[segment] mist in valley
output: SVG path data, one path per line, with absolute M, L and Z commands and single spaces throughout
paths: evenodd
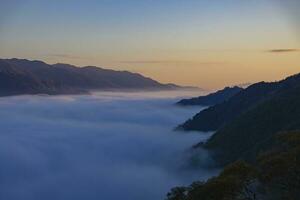
M 163 199 L 171 187 L 189 184 L 193 181 L 207 178 L 215 174 L 216 170 L 207 168 L 206 162 L 210 162 L 208 153 L 203 151 L 198 152 L 198 166 L 191 164 L 191 147 L 195 144 L 208 138 L 211 133 L 192 133 L 174 132 L 173 128 L 204 108 L 192 107 L 183 108 L 173 105 L 181 96 L 188 96 L 192 94 L 174 92 L 124 93 L 102 92 L 91 95 L 67 96 L 20 96 L 0 98 L 0 161 L 0 199 L 7 199 L 14 200 L 21 199 L 28 200 L 39 199 L 48 200 L 59 199 L 66 200 L 87 199 L 92 200 L 96 199 L 155 200 Z

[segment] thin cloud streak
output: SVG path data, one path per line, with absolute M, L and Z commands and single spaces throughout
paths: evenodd
M 300 49 L 270 49 L 272 50 L 267 50 L 268 53 L 287 53 L 300 52 Z
M 87 57 L 79 56 L 68 54 L 50 54 L 46 56 L 53 57 L 63 58 L 72 59 L 89 59 Z
M 119 61 L 119 63 L 128 64 L 193 64 L 208 65 L 225 64 L 225 62 L 203 62 L 191 61 L 187 61 L 181 60 L 183 61 L 177 60 L 178 61 L 174 60 L 131 60 L 127 61 Z

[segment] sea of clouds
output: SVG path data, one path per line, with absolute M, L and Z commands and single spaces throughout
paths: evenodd
M 24 96 L 0 98 L 0 199 L 11 200 L 117 200 L 162 200 L 171 187 L 188 184 L 195 180 L 208 178 L 217 172 L 212 169 L 190 165 L 190 150 L 192 145 L 208 138 L 210 133 L 185 133 L 171 131 L 175 127 L 203 108 L 181 108 L 174 105 L 180 93 L 122 93 L 104 92 L 91 95 L 73 96 Z M 206 152 L 199 151 L 198 155 L 200 162 L 206 162 L 209 158 Z

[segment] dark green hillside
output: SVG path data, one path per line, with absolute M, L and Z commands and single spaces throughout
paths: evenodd
M 294 88 L 300 86 L 300 75 L 298 74 L 278 82 L 274 82 L 270 83 L 262 82 L 254 84 L 243 90 L 226 101 L 220 104 L 213 106 L 202 111 L 196 115 L 191 119 L 187 121 L 183 124 L 178 127 L 188 131 L 190 130 L 207 131 L 217 130 L 223 127 L 228 123 L 236 119 L 240 115 L 250 110 L 259 104 L 278 95 L 288 89 Z

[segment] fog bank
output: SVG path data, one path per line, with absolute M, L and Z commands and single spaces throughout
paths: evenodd
M 188 184 L 195 180 L 211 176 L 216 171 L 199 168 L 195 169 L 187 165 L 188 150 L 194 144 L 207 138 L 209 134 L 202 133 L 188 134 L 171 131 L 174 127 L 198 112 L 202 108 L 180 108 L 173 105 L 176 101 L 174 93 L 171 98 L 158 93 L 111 93 L 107 92 L 86 96 L 56 96 L 52 97 L 34 96 L 24 96 L 0 98 L 0 199 L 21 200 L 80 200 L 84 199 L 93 200 L 115 200 L 119 199 L 128 200 L 155 200 L 164 199 L 166 193 L 173 186 Z M 203 151 L 203 159 L 206 160 L 207 154 Z

